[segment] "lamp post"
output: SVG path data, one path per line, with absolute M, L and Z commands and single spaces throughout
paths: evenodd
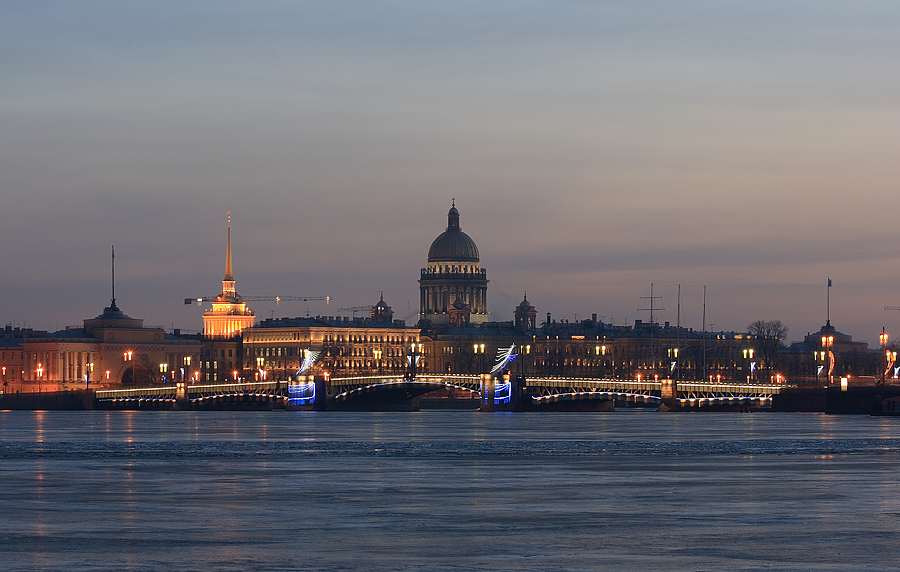
M 378 369 L 378 374 L 381 375 L 382 371 L 382 350 L 380 349 L 374 349 L 373 352 L 374 356 L 377 361 Z
M 527 364 L 526 360 L 527 358 L 523 356 L 521 362 L 523 369 L 523 377 L 527 375 Z M 525 356 L 530 356 L 531 352 L 531 345 L 529 344 L 524 346 L 524 352 Z
M 134 386 L 136 383 L 133 351 L 130 350 L 123 353 L 123 361 L 127 362 L 130 361 L 131 363 L 132 375 L 132 379 L 131 381 Z
M 183 356 L 182 382 L 184 382 L 186 378 L 189 379 L 192 377 L 190 373 L 191 356 Z
M 832 366 L 830 346 L 831 348 L 833 346 L 834 336 L 830 335 L 822 336 L 822 344 L 824 349 L 825 359 L 825 372 L 827 384 L 831 385 L 831 364 Z
M 37 368 L 36 371 L 38 379 L 39 385 L 39 393 L 43 392 L 42 391 L 42 381 L 44 370 L 42 366 L 42 363 L 39 363 Z
M 479 373 L 484 373 L 484 360 L 485 344 L 479 344 L 475 343 L 477 344 L 473 344 L 473 349 L 475 354 L 481 354 L 481 365 Z
M 407 381 L 412 381 L 415 379 L 417 372 L 417 366 L 422 350 L 422 344 L 411 343 L 408 355 L 407 356 L 409 367 L 405 377 Z
M 888 335 L 883 326 L 883 330 L 880 336 L 880 341 L 882 348 L 883 365 L 882 370 L 882 374 L 880 383 L 883 385 L 885 382 L 886 373 L 887 369 L 887 358 L 886 347 L 888 340 Z
M 264 368 L 265 362 L 265 358 L 260 356 L 256 358 L 257 363 L 258 375 L 258 381 L 265 381 L 266 373 Z
M 747 373 L 746 379 L 748 383 L 750 382 L 753 374 L 752 367 L 752 362 L 754 355 L 754 349 L 750 348 L 751 349 L 744 349 L 743 354 L 745 359 L 748 360 L 747 367 L 748 375 Z

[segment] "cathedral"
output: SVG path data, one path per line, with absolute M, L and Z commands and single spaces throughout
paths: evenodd
M 460 227 L 460 216 L 454 201 L 448 215 L 448 227 L 432 243 L 428 253 L 427 266 L 421 270 L 420 284 L 420 318 L 424 326 L 447 326 L 464 327 L 470 324 L 483 324 L 489 317 L 487 302 L 487 283 L 486 270 L 481 267 L 478 248 L 475 243 Z

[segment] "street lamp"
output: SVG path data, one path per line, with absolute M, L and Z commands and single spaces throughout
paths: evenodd
M 475 354 L 481 354 L 481 364 L 480 373 L 484 373 L 484 360 L 485 344 L 479 344 L 475 343 L 477 344 L 473 344 L 473 349 Z
M 130 361 L 132 365 L 132 381 L 131 379 L 132 384 L 136 384 L 135 373 L 135 369 L 133 355 L 133 351 L 128 351 L 124 352 L 123 357 L 123 361 Z
M 411 343 L 407 356 L 408 366 L 408 370 L 405 375 L 405 379 L 412 382 L 415 378 L 417 373 L 417 367 L 421 354 L 422 344 L 418 344 L 418 352 L 416 343 Z
M 521 362 L 523 369 L 523 375 L 527 375 L 527 365 L 526 358 L 522 358 Z M 525 356 L 530 356 L 531 352 L 531 345 L 530 344 L 524 346 L 524 350 Z
M 183 366 L 181 374 L 181 379 L 183 383 L 187 377 L 188 380 L 192 377 L 190 373 L 191 356 L 183 356 Z
M 257 363 L 258 375 L 258 381 L 265 381 L 266 373 L 264 368 L 265 362 L 264 357 L 261 356 L 256 358 Z
M 887 370 L 887 358 L 886 347 L 888 340 L 888 335 L 883 326 L 883 330 L 880 336 L 880 341 L 882 348 L 883 364 L 881 380 L 881 384 L 885 384 L 885 378 Z
M 42 363 L 39 363 L 37 368 L 36 371 L 39 383 L 39 393 L 42 392 L 42 381 L 44 370 L 42 366 Z
M 754 356 L 754 349 L 750 348 L 751 349 L 744 349 L 743 351 L 744 359 L 749 360 L 748 367 L 747 382 L 750 383 L 753 372 L 753 364 L 752 360 Z
M 382 372 L 382 360 L 381 362 L 382 354 L 382 350 L 380 349 L 374 349 L 373 352 L 374 356 L 377 361 L 378 365 L 378 370 L 379 376 Z
M 831 335 L 822 337 L 822 344 L 824 349 L 825 361 L 825 373 L 828 385 L 832 384 L 831 383 L 832 353 L 829 348 L 833 346 L 834 336 Z

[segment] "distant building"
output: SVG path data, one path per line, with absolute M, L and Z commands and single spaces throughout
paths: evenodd
M 420 288 L 420 320 L 427 326 L 448 326 L 461 327 L 471 324 L 480 324 L 488 321 L 487 284 L 486 270 L 481 267 L 478 248 L 473 240 L 460 229 L 459 214 L 454 201 L 448 215 L 448 227 L 432 243 L 428 254 L 427 267 L 421 269 L 419 282 Z
M 268 319 L 243 331 L 242 342 L 245 357 L 243 365 L 245 380 L 291 378 L 302 365 L 306 349 L 320 354 L 314 370 L 336 376 L 383 374 L 400 375 L 407 369 L 407 355 L 420 351 L 419 329 L 408 328 L 401 322 L 391 321 L 392 312 L 382 298 L 372 309 L 370 318 L 346 318 L 327 316 Z
M 163 328 L 145 327 L 142 320 L 129 317 L 118 308 L 114 298 L 98 317 L 84 320 L 84 328 L 69 328 L 56 332 L 18 338 L 4 338 L 0 344 L 0 359 L 4 393 L 58 391 L 89 388 L 154 385 L 181 381 L 190 377 L 199 360 L 200 342 L 164 332 Z
M 231 219 L 229 211 L 228 220 L 225 274 L 222 283 L 222 291 L 212 302 L 212 309 L 203 314 L 203 347 L 201 359 L 201 372 L 200 381 L 207 383 L 234 381 L 241 376 L 243 360 L 242 332 L 255 324 L 254 312 L 248 309 L 242 297 L 237 293 L 233 273 L 231 234 Z
M 884 363 L 881 349 L 870 350 L 865 342 L 857 342 L 849 335 L 839 331 L 828 321 L 816 332 L 807 334 L 802 342 L 796 342 L 779 352 L 779 359 L 783 365 L 784 373 L 794 383 L 825 385 L 830 377 L 832 383 L 839 383 L 841 377 L 859 377 L 864 376 L 875 379 L 880 379 Z
M 228 219 L 225 276 L 222 282 L 222 291 L 212 302 L 212 309 L 203 314 L 203 334 L 205 338 L 226 339 L 239 338 L 243 329 L 253 326 L 255 319 L 254 312 L 248 309 L 242 298 L 236 291 L 232 265 L 231 232 L 230 212 Z

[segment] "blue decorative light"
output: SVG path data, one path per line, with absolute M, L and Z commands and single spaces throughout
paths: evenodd
M 514 361 L 519 355 L 512 352 L 515 350 L 515 343 L 508 348 L 504 349 L 498 349 L 497 353 L 496 362 L 491 372 L 492 374 L 505 370 L 508 364 Z
M 511 382 L 498 383 L 500 384 L 495 385 L 494 402 L 495 404 L 508 403 L 511 401 Z
M 289 397 L 288 399 L 288 403 L 294 405 L 308 405 L 314 403 L 316 398 L 316 387 L 315 382 L 306 382 L 302 383 L 289 384 L 288 388 Z
M 300 369 L 297 370 L 296 375 L 303 375 L 315 362 L 318 358 L 321 352 L 319 351 L 311 351 L 309 348 L 304 351 L 304 357 Z

